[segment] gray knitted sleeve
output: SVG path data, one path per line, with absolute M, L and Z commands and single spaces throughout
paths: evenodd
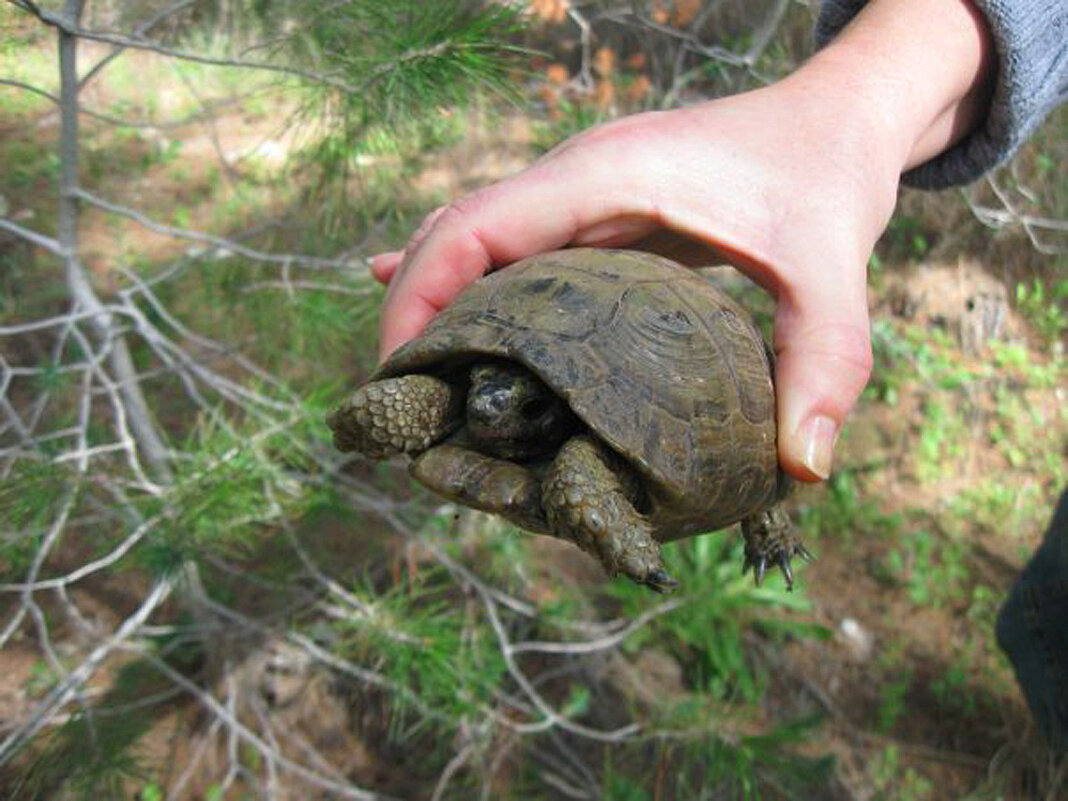
M 972 0 L 985 15 L 992 35 L 997 56 L 997 78 L 989 112 L 985 121 L 978 129 L 944 153 L 904 174 L 903 181 L 915 187 L 937 189 L 969 182 L 1011 157 L 1056 105 L 1068 99 L 1068 0 Z M 821 46 L 833 38 L 865 4 L 865 0 L 822 0 L 816 30 L 817 45 Z

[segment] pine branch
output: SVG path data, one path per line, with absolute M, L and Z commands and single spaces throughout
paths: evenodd
M 216 66 L 244 68 L 289 75 L 328 86 L 349 93 L 358 92 L 358 88 L 328 75 L 285 65 L 269 62 L 207 56 L 199 53 L 168 47 L 140 37 L 85 29 L 66 15 L 58 15 L 28 4 L 22 6 L 48 26 L 56 28 L 64 36 L 114 45 L 119 48 L 140 50 L 195 63 Z

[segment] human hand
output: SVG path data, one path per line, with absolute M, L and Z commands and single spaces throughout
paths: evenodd
M 681 110 L 643 114 L 594 128 L 564 143 L 519 174 L 431 213 L 402 252 L 377 256 L 372 266 L 376 278 L 391 285 L 382 314 L 381 355 L 420 333 L 428 321 L 470 283 L 492 269 L 536 253 L 566 246 L 646 247 L 663 252 L 683 238 L 716 251 L 772 293 L 777 302 L 774 337 L 780 463 L 802 481 L 829 476 L 836 434 L 867 380 L 871 366 L 865 278 L 867 260 L 892 211 L 900 172 L 959 132 L 959 118 L 949 115 L 944 100 L 909 88 L 863 84 L 848 45 L 870 32 L 863 25 L 846 40 L 845 52 L 830 48 L 788 79 L 767 88 Z M 876 7 L 866 22 L 879 28 Z M 927 0 L 895 0 L 922 6 Z

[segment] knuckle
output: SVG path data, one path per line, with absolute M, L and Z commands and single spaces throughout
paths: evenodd
M 477 212 L 482 205 L 481 198 L 485 195 L 485 190 L 481 190 L 455 199 L 442 209 L 439 222 L 444 226 L 451 227 L 458 225 Z

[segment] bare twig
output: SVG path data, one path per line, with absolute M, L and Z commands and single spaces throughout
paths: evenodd
M 348 93 L 358 93 L 360 88 L 332 76 L 278 63 L 208 56 L 200 53 L 180 50 L 155 43 L 142 37 L 86 29 L 67 16 L 57 14 L 32 6 L 24 7 L 46 24 L 55 28 L 68 37 L 100 42 L 122 48 L 133 49 L 156 53 L 168 57 L 214 66 L 245 68 L 294 76 L 317 83 L 324 84 Z
M 313 786 L 334 793 L 339 797 L 355 799 L 359 801 L 388 801 L 391 797 L 361 789 L 350 784 L 331 780 L 277 752 L 259 736 L 240 721 L 224 704 L 163 661 L 142 650 L 126 646 L 127 650 L 133 650 L 173 683 L 187 692 L 226 727 L 229 734 L 251 747 L 264 758 L 269 757 L 281 769 L 292 774 Z
M 1068 246 L 1051 245 L 1041 238 L 1039 231 L 1068 232 L 1068 221 L 1028 214 L 1020 211 L 1005 189 L 999 184 L 995 176 L 989 175 L 984 180 L 1003 207 L 999 209 L 981 206 L 974 200 L 968 190 L 962 190 L 962 196 L 975 217 L 984 225 L 996 230 L 1014 226 L 1021 226 L 1035 250 L 1046 255 L 1053 255 L 1068 252 Z
M 166 121 L 134 120 L 112 116 L 83 107 L 79 107 L 78 113 L 115 127 L 166 130 L 176 129 L 210 117 L 221 108 L 236 102 L 236 98 L 229 98 L 214 103 L 204 102 L 200 110 L 179 119 Z M 58 96 L 40 88 L 13 79 L 0 79 L 0 86 L 7 86 L 27 91 L 47 99 L 57 106 L 62 102 Z
M 510 645 L 510 652 L 514 654 L 529 652 L 568 654 L 588 654 L 613 648 L 635 632 L 657 617 L 670 613 L 697 600 L 697 596 L 688 596 L 660 603 L 635 618 L 618 631 L 595 639 L 578 642 L 557 642 L 529 641 Z
M 11 220 L 4 218 L 0 218 L 0 229 L 6 230 L 27 241 L 65 259 L 69 256 L 69 251 L 61 243 L 54 239 L 28 229 Z
M 186 239 L 210 245 L 218 249 L 217 255 L 222 256 L 233 254 L 239 255 L 258 261 L 285 265 L 289 264 L 316 269 L 352 270 L 356 266 L 366 267 L 366 262 L 359 263 L 326 259 L 295 254 L 273 254 L 260 252 L 231 240 L 205 233 L 172 227 L 152 220 L 133 209 L 107 201 L 82 189 L 77 189 L 71 194 L 75 197 L 107 211 L 130 219 L 155 232 L 174 237 Z
M 612 730 L 600 730 L 576 723 L 559 714 L 537 691 L 515 661 L 512 645 L 509 640 L 495 603 L 486 595 L 482 599 L 489 620 L 496 635 L 509 673 L 543 717 L 540 721 L 528 724 L 515 724 L 516 730 L 532 732 L 544 730 L 555 726 L 585 738 L 601 742 L 618 742 L 632 738 L 641 728 L 636 724 L 631 724 Z
M 134 36 L 139 38 L 150 32 L 155 27 L 168 19 L 193 6 L 197 0 L 177 0 L 168 6 L 166 6 L 150 17 L 135 29 Z M 78 86 L 79 91 L 91 82 L 104 68 L 125 51 L 126 47 L 116 46 L 109 54 L 101 59 L 87 71 L 85 75 L 80 79 Z
M 125 620 L 107 640 L 92 651 L 87 658 L 47 695 L 38 705 L 27 721 L 0 743 L 0 765 L 4 764 L 47 723 L 55 712 L 71 700 L 111 653 L 119 648 L 126 648 L 138 629 L 166 599 L 172 588 L 168 580 L 162 580 L 153 587 L 136 611 Z

